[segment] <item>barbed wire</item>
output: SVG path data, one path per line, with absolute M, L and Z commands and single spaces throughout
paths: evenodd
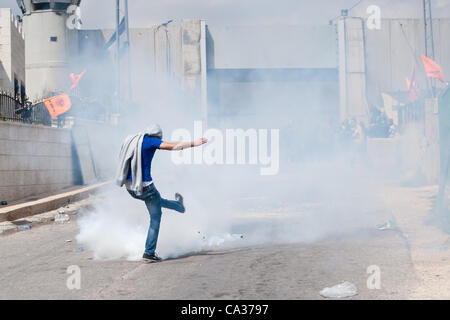
M 353 5 L 347 9 L 344 10 L 347 10 L 349 12 L 358 6 L 364 1 L 366 0 L 360 0 Z M 330 24 L 335 20 L 341 16 L 342 15 L 339 15 L 335 17 L 334 18 L 329 20 L 330 22 Z

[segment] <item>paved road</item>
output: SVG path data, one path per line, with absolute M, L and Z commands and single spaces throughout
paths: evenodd
M 323 299 L 318 292 L 325 287 L 335 285 L 345 280 L 355 283 L 360 293 L 352 299 L 405 299 L 417 286 L 417 281 L 406 242 L 399 234 L 393 231 L 362 230 L 339 238 L 331 238 L 310 244 L 304 243 L 247 247 L 222 251 L 214 251 L 151 264 L 121 260 L 109 261 L 93 260 L 90 251 L 77 252 L 77 241 L 65 242 L 76 237 L 78 227 L 75 220 L 68 224 L 47 224 L 32 229 L 0 237 L 0 299 L 7 299 L 289 299 Z M 380 290 L 368 290 L 366 284 L 367 277 L 366 268 L 371 265 L 380 266 L 382 286 Z M 69 275 L 65 272 L 70 265 L 78 265 L 81 270 L 81 290 L 69 290 L 65 284 Z

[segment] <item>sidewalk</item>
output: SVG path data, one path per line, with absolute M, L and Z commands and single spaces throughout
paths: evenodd
M 450 258 L 450 235 L 444 232 L 436 226 L 428 223 L 431 218 L 431 212 L 434 198 L 436 197 L 438 190 L 438 186 L 425 186 L 427 187 L 404 188 L 391 188 L 385 192 L 385 199 L 388 205 L 392 209 L 397 225 L 401 230 L 409 245 L 411 258 L 417 278 L 420 280 L 420 285 L 411 292 L 411 299 L 450 299 L 450 270 L 449 266 Z
M 112 182 L 108 181 L 89 186 L 78 187 L 73 190 L 45 197 L 35 200 L 23 202 L 16 204 L 0 207 L 0 222 L 7 222 L 51 211 L 70 204 L 76 201 L 85 199 L 92 194 L 103 191 L 104 188 Z
M 83 210 L 89 210 L 89 208 L 98 197 L 90 195 L 88 198 L 72 203 L 60 208 L 31 216 L 24 218 L 12 221 L 0 222 L 0 240 L 2 235 L 8 235 L 20 231 L 18 227 L 23 226 L 31 227 L 33 229 L 40 226 L 47 224 L 54 221 L 56 215 L 62 211 L 69 216 L 69 220 L 64 223 L 69 223 L 74 220 L 78 218 L 83 212 Z

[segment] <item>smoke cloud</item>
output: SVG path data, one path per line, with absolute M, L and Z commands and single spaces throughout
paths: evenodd
M 174 199 L 174 192 L 180 192 L 185 198 L 186 213 L 181 214 L 164 208 L 157 251 L 163 258 L 176 257 L 200 251 L 267 244 L 316 241 L 326 237 L 346 234 L 370 228 L 389 216 L 379 192 L 385 182 L 379 178 L 381 172 L 374 172 L 368 169 L 369 162 L 359 160 L 354 153 L 336 143 L 327 143 L 334 138 L 329 136 L 323 141 L 317 138 L 326 118 L 321 108 L 308 113 L 307 121 L 287 122 L 297 133 L 293 136 L 284 132 L 286 128 L 280 128 L 280 167 L 278 175 L 261 176 L 259 166 L 248 164 L 217 165 L 195 164 L 176 164 L 172 161 L 170 152 L 183 152 L 157 150 L 152 165 L 152 175 L 155 185 L 165 199 Z M 96 205 L 79 219 L 80 232 L 76 239 L 98 259 L 139 259 L 143 252 L 149 221 L 149 215 L 143 201 L 132 199 L 124 188 L 113 186 Z M 111 158 L 115 162 L 121 141 L 128 135 L 144 129 L 151 123 L 160 123 L 164 133 L 163 141 L 169 139 L 175 129 L 182 128 L 189 129 L 193 139 L 198 138 L 194 134 L 194 121 L 200 119 L 191 111 L 198 107 L 186 97 L 186 93 L 170 81 L 157 81 L 149 85 L 149 103 L 137 107 L 127 114 L 125 121 L 121 123 L 118 136 L 112 136 L 102 141 L 113 150 Z M 268 123 L 280 124 L 286 122 L 280 114 L 279 120 L 269 119 L 270 115 L 261 116 L 247 121 L 247 127 L 263 128 Z M 302 109 L 290 113 L 288 117 L 301 119 Z M 238 114 L 227 120 L 239 121 L 243 118 Z
M 364 236 L 379 223 L 391 218 L 383 188 L 404 172 L 399 162 L 381 164 L 375 157 L 365 156 L 352 145 L 341 141 L 337 133 L 339 125 L 337 93 L 330 86 L 326 89 L 315 81 L 303 83 L 263 81 L 258 86 L 250 83 L 225 84 L 221 92 L 221 98 L 234 107 L 213 126 L 224 133 L 226 129 L 279 129 L 279 172 L 275 175 L 260 175 L 259 167 L 249 164 L 174 164 L 169 151 L 157 150 L 152 165 L 152 177 L 163 198 L 174 199 L 174 192 L 184 195 L 186 211 L 183 215 L 163 208 L 163 213 L 157 251 L 163 258 L 176 257 L 206 250 L 284 243 L 317 241 L 327 237 L 358 233 Z M 164 133 L 163 140 L 170 140 L 174 131 L 181 128 L 189 129 L 192 139 L 200 138 L 194 132 L 195 121 L 201 120 L 198 101 L 186 90 L 181 88 L 178 80 L 148 71 L 153 69 L 145 51 L 134 53 L 132 80 L 139 87 L 133 91 L 136 104 L 125 106 L 118 128 L 103 143 L 102 150 L 111 150 L 105 157 L 114 165 L 121 143 L 126 136 L 140 131 L 153 123 L 161 124 Z M 124 188 L 112 187 L 110 191 L 79 219 L 80 232 L 76 239 L 92 252 L 96 259 L 139 259 L 142 255 L 149 222 L 149 215 L 143 201 L 132 199 Z M 110 77 L 101 78 L 101 73 L 92 84 L 111 81 Z M 96 11 L 92 2 L 83 1 L 90 13 Z M 105 136 L 104 132 L 92 130 L 92 136 Z M 132 20 L 137 4 L 130 8 Z M 418 146 L 406 145 L 414 153 Z M 247 1 L 240 6 L 244 8 L 253 2 Z M 342 1 L 341 7 L 348 6 L 349 1 Z M 284 16 L 275 14 L 277 20 Z M 112 173 L 104 178 L 114 178 Z M 215 5 L 226 5 L 216 1 Z M 411 163 L 411 173 L 415 169 Z M 211 4 L 205 8 L 216 7 Z

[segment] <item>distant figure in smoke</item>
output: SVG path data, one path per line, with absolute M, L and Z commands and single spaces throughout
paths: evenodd
M 188 148 L 200 146 L 207 142 L 207 138 L 201 138 L 191 142 L 162 142 L 163 133 L 159 125 L 153 125 L 143 132 L 134 135 L 128 136 L 122 145 L 119 156 L 119 166 L 116 178 L 116 183 L 121 187 L 125 185 L 130 195 L 135 198 L 144 201 L 150 214 L 150 223 L 143 258 L 148 261 L 153 262 L 162 260 L 155 253 L 159 231 L 162 212 L 162 207 L 178 211 L 183 214 L 185 210 L 182 196 L 178 193 L 175 194 L 175 200 L 168 200 L 161 198 L 160 194 L 154 184 L 151 175 L 151 163 L 154 155 L 157 149 L 168 150 L 180 150 Z
M 364 122 L 360 121 L 358 121 L 356 126 L 355 133 L 355 139 L 358 144 L 358 150 L 361 152 L 366 152 L 367 146 L 367 139 L 366 128 Z
M 366 164 L 367 160 L 367 131 L 365 125 L 363 121 L 357 121 L 355 120 L 356 125 L 355 125 L 353 137 L 355 145 L 355 148 L 354 153 L 355 151 L 354 158 L 351 164 L 357 164 L 362 165 Z

